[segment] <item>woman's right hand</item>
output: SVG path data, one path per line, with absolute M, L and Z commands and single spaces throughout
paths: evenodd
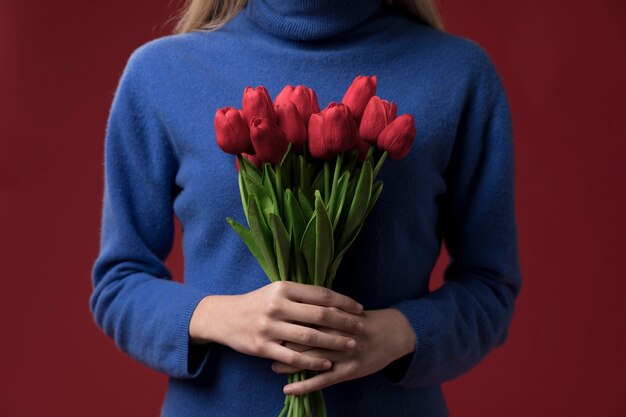
M 310 326 L 318 326 L 336 329 L 355 334 L 363 332 L 363 324 L 359 316 L 363 311 L 363 307 L 353 299 L 324 287 L 303 284 L 287 281 L 278 281 L 242 295 L 210 295 L 202 299 L 193 313 L 190 323 L 189 332 L 192 343 L 199 344 L 214 342 L 228 346 L 241 353 L 266 358 L 288 364 L 301 369 L 325 370 L 333 366 L 328 360 L 310 356 L 283 346 L 282 342 L 292 342 L 307 346 L 346 351 L 352 350 L 355 346 L 355 340 L 349 337 L 322 332 Z

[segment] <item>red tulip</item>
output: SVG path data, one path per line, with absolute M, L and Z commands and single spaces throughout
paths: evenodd
M 326 160 L 330 159 L 337 155 L 353 148 L 357 137 L 357 127 L 350 110 L 347 106 L 341 103 L 331 102 L 322 112 L 311 115 L 308 130 L 308 144 L 310 153 L 314 158 Z
M 288 142 L 291 142 L 295 152 L 301 153 L 307 137 L 307 129 L 303 120 L 294 103 L 287 100 L 284 105 L 277 103 L 274 105 L 278 124 L 285 134 Z
M 415 139 L 416 131 L 414 120 L 411 114 L 404 114 L 399 116 L 383 129 L 378 138 L 377 144 L 379 148 L 388 152 L 391 159 L 401 159 L 407 156 Z
M 376 93 L 377 80 L 376 75 L 371 77 L 358 75 L 353 81 L 342 98 L 342 103 L 348 106 L 356 120 L 360 121 L 363 115 L 363 113 L 369 101 Z
M 384 128 L 396 118 L 397 112 L 397 106 L 392 100 L 391 105 L 388 101 L 380 99 L 378 96 L 373 96 L 369 101 L 364 111 L 359 128 L 359 132 L 363 140 L 373 145 L 377 145 L 377 138 Z
M 250 139 L 248 127 L 242 118 L 238 109 L 229 106 L 217 109 L 214 120 L 214 127 L 217 143 L 224 152 L 234 154 L 239 154 L 245 152 L 255 153 Z
M 242 101 L 242 109 L 247 126 L 250 126 L 250 124 L 255 117 L 265 117 L 275 122 L 275 112 L 273 104 L 269 94 L 265 87 L 261 86 L 254 88 L 247 86 L 244 91 Z
M 307 128 L 311 114 L 318 113 L 320 112 L 317 97 L 313 90 L 302 85 L 294 87 L 287 84 L 275 99 L 274 104 L 284 105 L 289 102 L 294 103 Z
M 265 117 L 255 117 L 250 124 L 250 135 L 252 143 L 256 152 L 256 156 L 261 162 L 279 163 L 287 150 L 288 142 L 284 132 L 275 122 Z

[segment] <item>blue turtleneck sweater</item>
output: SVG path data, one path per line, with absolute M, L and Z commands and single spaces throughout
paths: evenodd
M 409 155 L 401 161 L 388 160 L 379 174 L 386 187 L 340 267 L 332 288 L 357 300 L 367 309 L 396 308 L 405 315 L 416 336 L 416 349 L 379 372 L 323 389 L 329 416 L 446 416 L 447 411 L 440 384 L 471 369 L 494 348 L 504 343 L 521 285 L 514 208 L 513 136 L 509 107 L 501 79 L 486 51 L 472 40 L 433 29 L 375 0 L 253 0 L 220 30 L 164 36 L 137 47 L 128 60 L 113 99 L 105 136 L 105 173 L 100 252 L 92 270 L 93 291 L 88 302 L 96 322 L 124 353 L 169 377 L 161 417 L 276 416 L 282 407 L 286 376 L 273 373 L 270 360 L 246 355 L 216 343 L 199 346 L 189 344 L 189 318 L 205 295 L 246 293 L 269 283 L 260 266 L 225 220 L 229 216 L 245 225 L 233 156 L 218 149 L 212 125 L 216 108 L 240 105 L 244 87 L 264 85 L 274 98 L 286 84 L 305 85 L 315 90 L 322 109 L 331 101 L 339 101 L 356 75 L 377 75 L 377 96 L 397 103 L 398 114 L 411 113 L 418 133 Z M 184 284 L 173 280 L 163 262 L 172 248 L 174 214 L 183 227 Z M 429 277 L 443 243 L 450 257 L 441 288 L 429 292 Z

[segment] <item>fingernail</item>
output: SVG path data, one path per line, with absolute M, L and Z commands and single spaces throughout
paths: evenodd
M 364 330 L 364 326 L 363 322 L 357 322 L 357 330 L 361 331 Z
M 363 308 L 362 304 L 358 303 L 357 306 L 358 309 L 362 311 L 363 309 Z
M 286 395 L 290 395 L 294 392 L 293 388 L 292 388 L 288 386 L 284 388 L 284 392 Z
M 332 365 L 333 364 L 329 361 L 327 360 L 323 362 L 323 367 L 327 369 L 331 367 Z
M 347 347 L 351 349 L 355 347 L 356 345 L 356 341 L 352 339 L 350 339 L 347 343 Z

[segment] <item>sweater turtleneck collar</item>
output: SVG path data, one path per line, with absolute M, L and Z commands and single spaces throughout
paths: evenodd
M 328 38 L 350 30 L 375 13 L 381 5 L 383 0 L 248 0 L 245 10 L 246 16 L 266 31 L 281 38 L 304 41 Z

